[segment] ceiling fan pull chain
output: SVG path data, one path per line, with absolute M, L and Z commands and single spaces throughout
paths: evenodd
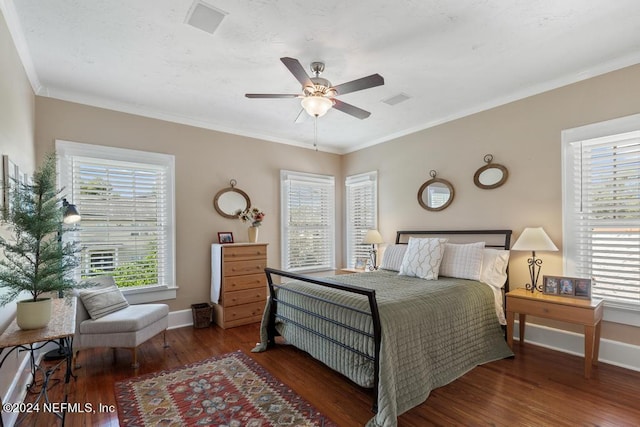
M 314 118 L 314 145 L 315 151 L 318 151 L 317 142 L 317 127 L 318 115 L 315 115 Z

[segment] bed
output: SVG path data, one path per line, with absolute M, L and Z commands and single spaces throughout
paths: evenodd
M 263 351 L 276 344 L 276 336 L 281 335 L 287 343 L 294 345 L 361 386 L 372 389 L 375 415 L 366 425 L 371 426 L 396 426 L 398 415 L 424 402 L 433 389 L 447 384 L 480 364 L 513 356 L 505 341 L 502 326 L 504 293 L 508 290 L 507 269 L 511 230 L 439 231 L 398 231 L 395 244 L 386 249 L 380 268 L 376 271 L 319 278 L 269 268 L 265 269 L 270 292 L 261 327 L 261 341 L 254 351 Z

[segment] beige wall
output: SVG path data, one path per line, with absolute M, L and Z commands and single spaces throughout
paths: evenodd
M 34 95 L 21 62 L 16 51 L 2 14 L 0 14 L 0 154 L 5 154 L 25 171 L 29 173 L 33 171 L 35 162 L 33 133 L 35 118 Z M 0 397 L 4 396 L 19 366 L 19 362 L 25 355 L 18 356 L 16 352 L 5 361 L 0 374 Z M 15 315 L 15 303 L 10 303 L 4 307 L 0 307 L 0 331 L 3 331 Z M 0 233 L 3 237 L 7 236 L 7 228 L 1 227 Z
M 341 156 L 218 132 L 47 98 L 36 97 L 36 130 L 37 158 L 41 159 L 46 152 L 54 150 L 55 139 L 171 154 L 175 155 L 176 179 L 175 185 L 176 203 L 176 276 L 179 289 L 176 300 L 168 301 L 172 311 L 189 308 L 192 303 L 209 302 L 210 266 L 210 245 L 217 241 L 217 231 L 232 231 L 237 242 L 247 241 L 247 225 L 238 220 L 222 218 L 213 208 L 213 197 L 221 189 L 229 186 L 230 179 L 237 179 L 237 187 L 248 193 L 253 205 L 265 210 L 266 217 L 260 229 L 259 242 L 269 242 L 268 266 L 280 268 L 280 193 L 279 170 L 284 169 L 331 175 L 336 177 L 337 200 L 342 200 Z M 337 260 L 341 259 L 341 249 L 338 238 L 343 232 L 339 225 L 336 231 Z M 342 212 L 342 203 L 337 203 L 337 212 Z
M 554 253 L 538 253 L 543 260 L 543 274 L 562 274 L 561 130 L 633 114 L 640 112 L 640 65 L 607 74 L 457 120 L 343 156 L 343 172 L 347 175 L 378 169 L 379 175 L 379 227 L 386 242 L 393 242 L 396 229 L 508 228 L 514 231 L 513 243 L 525 226 L 542 226 L 561 251 Z M 417 189 L 427 180 L 431 169 L 437 170 L 439 177 L 449 180 L 455 188 L 455 199 L 449 208 L 439 212 L 430 212 L 421 208 L 417 201 Z M 483 156 L 489 153 L 493 154 L 495 163 L 505 164 L 510 173 L 508 181 L 499 189 L 483 190 L 473 185 L 473 175 L 478 168 L 484 165 Z M 607 323 L 602 326 L 604 337 L 640 345 L 640 329 Z M 513 252 L 510 267 L 511 287 L 519 287 L 529 281 L 526 263 L 527 253 Z
M 6 25 L 4 17 L 0 14 L 0 154 L 6 154 L 27 173 L 31 173 L 34 168 L 34 146 L 33 141 L 35 119 L 34 114 L 34 94 L 29 82 Z

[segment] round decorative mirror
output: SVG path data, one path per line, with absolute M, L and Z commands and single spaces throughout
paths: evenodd
M 493 157 L 491 154 L 487 154 L 484 158 L 486 165 L 477 170 L 474 175 L 474 184 L 478 187 L 484 189 L 493 189 L 499 187 L 505 183 L 508 177 L 508 170 L 503 165 L 492 163 Z
M 423 184 L 418 191 L 417 197 L 420 205 L 425 209 L 429 211 L 439 211 L 448 207 L 454 199 L 454 189 L 451 183 L 445 179 L 436 178 L 436 171 L 431 170 L 429 175 L 433 178 Z
M 216 211 L 223 217 L 233 219 L 237 219 L 238 212 L 246 209 L 251 206 L 251 202 L 249 196 L 243 191 L 235 187 L 237 182 L 234 178 L 230 182 L 230 187 L 220 190 L 215 196 L 213 200 L 213 204 Z

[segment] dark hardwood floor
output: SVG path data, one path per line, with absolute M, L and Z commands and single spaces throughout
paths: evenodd
M 453 426 L 635 426 L 640 425 L 640 373 L 600 363 L 589 380 L 583 378 L 583 359 L 578 357 L 527 344 L 521 346 L 515 343 L 516 357 L 487 364 L 476 368 L 447 386 L 434 390 L 426 402 L 399 417 L 398 426 Z M 357 386 L 300 351 L 289 346 L 279 346 L 266 352 L 256 354 L 250 352 L 258 339 L 259 326 L 255 324 L 226 330 L 215 327 L 196 329 L 189 327 L 167 331 L 168 348 L 163 348 L 162 336 L 158 336 L 141 346 L 139 353 L 140 369 L 130 369 L 131 353 L 125 350 L 116 350 L 115 355 L 108 349 L 94 349 L 81 352 L 79 358 L 82 367 L 75 370 L 76 380 L 71 383 L 69 403 L 91 403 L 93 407 L 115 405 L 114 382 L 134 376 L 179 366 L 215 355 L 240 349 L 252 357 L 260 364 L 341 426 L 362 426 L 372 417 L 370 392 Z M 119 426 L 117 413 L 99 412 L 95 414 L 68 414 L 66 426 Z M 25 418 L 19 425 L 34 426 L 60 425 L 50 413 Z M 50 401 L 61 402 L 62 384 L 57 384 L 50 389 Z

